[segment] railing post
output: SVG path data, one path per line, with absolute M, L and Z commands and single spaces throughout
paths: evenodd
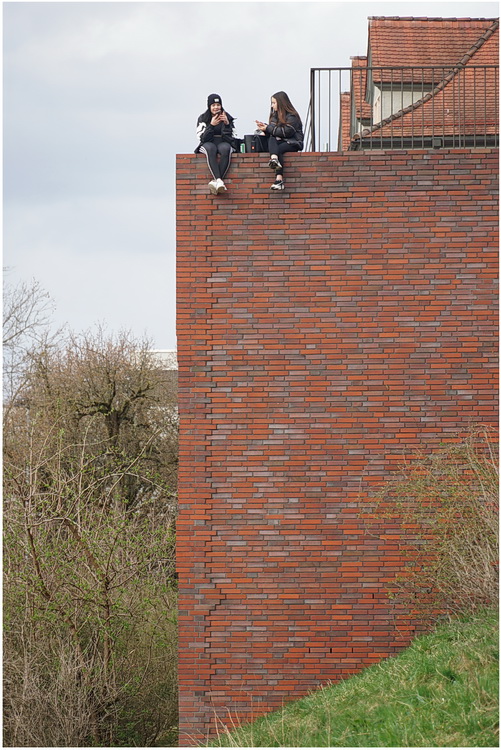
M 310 96 L 311 116 L 310 120 L 311 136 L 312 152 L 316 152 L 316 145 L 315 122 L 316 105 L 315 96 L 315 69 L 311 67 L 310 72 Z

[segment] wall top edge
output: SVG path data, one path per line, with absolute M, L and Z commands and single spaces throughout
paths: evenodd
M 443 148 L 437 149 L 433 148 L 415 149 L 376 149 L 360 151 L 324 152 L 304 152 L 288 153 L 287 158 L 300 159 L 316 157 L 327 158 L 362 158 L 385 155 L 399 156 L 404 155 L 408 156 L 428 154 L 432 155 L 455 154 L 468 154 L 475 155 L 483 153 L 496 154 L 500 153 L 498 147 L 481 147 L 473 149 L 471 148 Z M 235 152 L 232 158 L 239 157 L 246 159 L 260 159 L 264 158 L 268 159 L 268 153 L 241 153 Z M 184 160 L 196 158 L 200 159 L 200 154 L 190 153 L 177 153 L 176 158 Z

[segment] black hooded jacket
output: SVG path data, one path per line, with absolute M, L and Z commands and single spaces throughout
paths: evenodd
M 236 140 L 234 133 L 234 119 L 227 111 L 226 113 L 229 122 L 228 125 L 221 123 L 216 126 L 211 125 L 212 114 L 208 110 L 198 117 L 196 132 L 200 142 L 195 150 L 195 154 L 199 152 L 201 146 L 208 141 L 213 141 L 215 137 L 221 137 L 222 140 L 228 142 L 233 148 L 237 148 Z
M 286 124 L 279 124 L 277 113 L 274 111 L 270 117 L 270 122 L 267 126 L 265 132 L 267 136 L 272 136 L 278 139 L 284 140 L 288 143 L 298 146 L 298 150 L 302 150 L 304 139 L 301 120 L 298 115 L 290 113 L 286 114 Z

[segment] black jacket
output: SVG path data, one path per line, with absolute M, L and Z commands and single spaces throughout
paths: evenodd
M 208 141 L 213 141 L 215 137 L 221 137 L 223 141 L 230 143 L 233 148 L 237 148 L 235 135 L 234 134 L 234 119 L 226 112 L 229 121 L 228 125 L 222 123 L 216 126 L 210 125 L 210 119 L 207 123 L 207 113 L 204 113 L 198 117 L 196 133 L 200 140 L 200 142 L 195 150 L 195 154 L 199 152 L 201 146 Z
M 265 132 L 267 136 L 272 136 L 284 140 L 288 143 L 298 146 L 298 150 L 302 150 L 303 146 L 304 138 L 301 119 L 296 114 L 286 113 L 286 124 L 279 124 L 277 114 L 273 113 L 270 118 L 270 122 L 267 126 Z

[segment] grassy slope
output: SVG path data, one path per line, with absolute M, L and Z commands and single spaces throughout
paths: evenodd
M 491 611 L 471 619 L 442 626 L 432 633 L 415 639 L 409 648 L 397 657 L 386 660 L 341 683 L 316 691 L 308 696 L 229 734 L 222 730 L 219 739 L 212 745 L 239 747 L 498 747 L 498 611 Z

